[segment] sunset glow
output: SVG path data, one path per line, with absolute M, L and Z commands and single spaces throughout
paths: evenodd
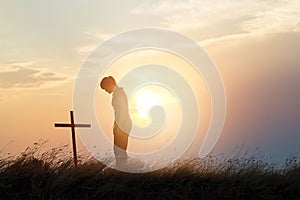
M 300 0 L 250 0 L 240 1 L 236 0 L 216 1 L 191 0 L 187 1 L 170 0 L 154 1 L 150 0 L 142 1 L 135 0 L 120 4 L 119 1 L 45 1 L 41 2 L 36 0 L 22 1 L 11 0 L 0 3 L 0 120 L 1 132 L 0 149 L 5 153 L 18 153 L 40 139 L 47 139 L 50 147 L 70 144 L 69 130 L 53 128 L 53 123 L 58 121 L 65 122 L 69 121 L 69 111 L 73 109 L 72 99 L 76 77 L 82 65 L 93 50 L 103 42 L 121 32 L 146 27 L 155 27 L 173 30 L 190 38 L 202 47 L 217 67 L 223 80 L 227 99 L 227 111 L 223 132 L 214 151 L 218 153 L 228 152 L 243 143 L 250 147 L 261 146 L 267 154 L 278 160 L 284 160 L 284 156 L 299 153 L 300 129 L 299 123 L 300 115 L 299 95 L 300 87 Z M 120 82 L 124 75 L 137 67 L 145 65 L 158 64 L 171 68 L 183 77 L 191 87 L 198 101 L 199 109 L 199 137 L 194 142 L 188 153 L 197 153 L 210 121 L 212 107 L 210 94 L 203 78 L 196 76 L 192 66 L 182 58 L 171 53 L 156 49 L 131 52 L 115 60 L 103 76 L 113 75 Z M 177 97 L 167 89 L 154 84 L 141 87 L 134 93 L 128 95 L 131 116 L 135 125 L 141 128 L 150 126 L 153 121 L 153 112 L 164 120 L 164 131 L 147 143 L 138 142 L 135 138 L 131 139 L 128 148 L 135 153 L 140 149 L 145 152 L 160 148 L 171 140 L 178 128 L 180 108 Z M 95 86 L 95 115 L 107 137 L 112 140 L 113 113 L 111 106 L 111 96 L 102 91 L 98 82 Z M 85 151 L 85 147 L 78 141 L 79 150 Z M 91 123 L 82 118 L 82 122 Z M 102 75 L 98 74 L 100 82 Z
M 130 104 L 131 110 L 130 114 L 133 121 L 136 125 L 143 128 L 148 126 L 151 124 L 152 120 L 150 115 L 150 111 L 153 106 L 160 105 L 163 103 L 165 97 L 160 93 L 148 87 L 147 89 L 143 88 L 139 89 L 130 99 Z

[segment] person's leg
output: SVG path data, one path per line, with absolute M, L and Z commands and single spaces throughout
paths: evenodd
M 127 154 L 126 152 L 128 144 L 128 134 L 121 130 L 121 129 L 119 130 L 120 132 L 119 136 L 120 138 L 120 146 L 119 146 L 122 151 L 122 156 L 125 160 L 127 158 Z
M 122 150 L 118 147 L 115 145 L 114 146 L 114 152 L 116 161 L 116 165 L 119 166 L 121 166 L 123 162 L 122 155 Z
M 114 152 L 116 160 L 116 164 L 119 165 L 124 164 L 124 163 L 128 157 L 126 152 L 128 144 L 128 134 L 127 134 L 120 129 L 116 124 L 114 127 L 113 133 L 114 131 Z
M 120 156 L 121 152 L 119 147 L 120 145 L 120 132 L 118 127 L 115 123 L 113 130 L 114 140 L 114 146 L 113 148 L 116 161 L 116 165 L 119 166 L 120 164 L 120 158 L 121 154 Z

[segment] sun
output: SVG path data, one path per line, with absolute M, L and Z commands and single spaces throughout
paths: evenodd
M 150 111 L 152 107 L 162 104 L 162 100 L 163 98 L 161 94 L 154 90 L 153 91 L 153 86 L 152 88 L 148 86 L 149 87 L 145 87 L 141 88 L 133 94 L 133 95 L 130 99 L 130 114 L 133 121 L 137 126 L 144 128 L 150 125 L 152 121 L 150 114 Z
M 150 113 L 152 108 L 156 106 L 166 107 L 166 106 L 175 103 L 173 102 L 178 103 L 174 99 L 174 95 L 164 87 L 157 85 L 147 85 L 135 91 L 133 95 L 131 95 L 129 100 L 130 114 L 132 120 L 135 125 L 139 127 L 144 128 L 152 124 L 152 119 Z

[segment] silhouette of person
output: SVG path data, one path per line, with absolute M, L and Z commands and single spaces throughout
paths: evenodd
M 100 82 L 100 87 L 110 94 L 112 94 L 112 101 L 111 103 L 114 110 L 114 118 L 115 116 L 113 128 L 114 142 L 114 152 L 116 160 L 116 166 L 122 166 L 125 164 L 128 157 L 126 152 L 128 144 L 128 137 L 132 127 L 132 122 L 129 115 L 128 100 L 126 94 L 122 88 L 117 85 L 115 79 L 111 76 L 102 79 L 101 84 Z

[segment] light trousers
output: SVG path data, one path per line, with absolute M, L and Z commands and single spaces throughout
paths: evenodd
M 114 137 L 114 152 L 116 160 L 117 165 L 122 164 L 127 158 L 128 157 L 126 152 L 128 144 L 128 134 L 123 131 L 118 127 L 116 123 L 114 123 L 113 131 Z

